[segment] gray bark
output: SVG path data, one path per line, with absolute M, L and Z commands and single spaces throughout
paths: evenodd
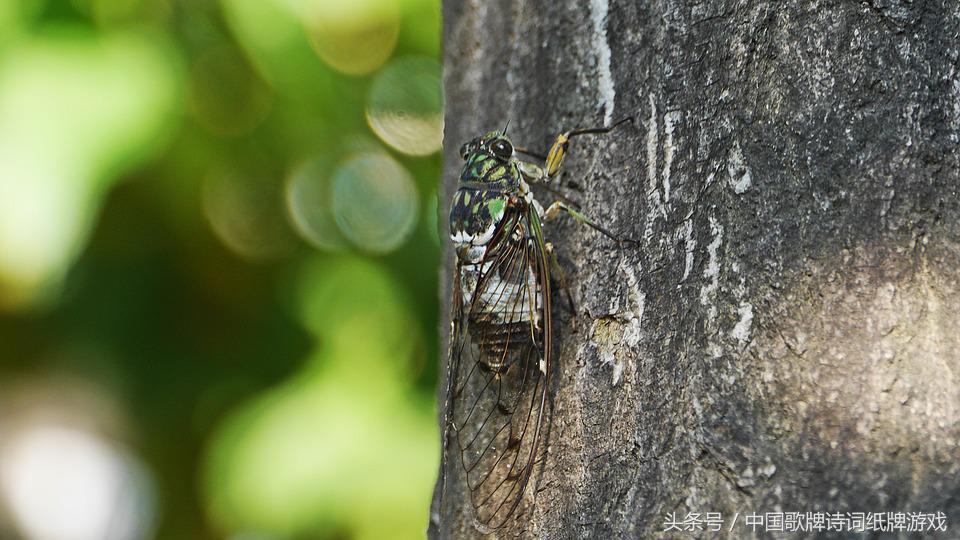
M 550 392 L 553 410 L 547 453 L 513 522 L 498 536 L 554 538 L 765 537 L 743 524 L 747 512 L 945 512 L 950 538 L 960 531 L 960 273 L 960 8 L 955 1 L 889 0 L 776 3 L 751 0 L 689 1 L 561 0 L 444 0 L 446 118 L 443 202 L 449 201 L 459 168 L 458 144 L 510 121 L 514 142 L 545 150 L 557 132 L 635 114 L 634 124 L 606 137 L 573 141 L 563 177 L 583 188 L 570 193 L 604 226 L 640 240 L 640 247 L 622 248 L 576 222 L 554 221 L 545 226 L 571 281 L 577 320 L 555 300 L 556 359 Z M 433 516 L 432 537 L 477 538 L 464 488 L 455 477 Z M 667 514 L 722 512 L 726 528 L 736 512 L 740 521 L 728 534 L 663 532 Z M 788 536 L 831 536 L 824 532 Z

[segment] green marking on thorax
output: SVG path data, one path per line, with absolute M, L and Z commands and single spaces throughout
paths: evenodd
M 490 214 L 494 219 L 498 218 L 502 213 L 505 207 L 505 203 L 504 199 L 500 198 L 493 198 L 487 202 L 487 207 Z

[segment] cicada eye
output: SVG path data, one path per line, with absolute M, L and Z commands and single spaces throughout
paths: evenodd
M 459 152 L 460 158 L 465 160 L 469 149 L 469 143 L 465 143 L 460 147 Z
M 495 139 L 490 146 L 490 150 L 499 158 L 505 160 L 509 159 L 513 154 L 514 149 L 510 143 L 503 139 Z

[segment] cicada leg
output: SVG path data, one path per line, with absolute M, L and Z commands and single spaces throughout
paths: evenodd
M 559 288 L 564 290 L 570 309 L 572 316 L 576 319 L 576 311 L 574 302 L 566 275 L 562 267 L 559 263 L 553 244 L 547 241 L 544 245 L 552 270 L 556 277 L 559 284 Z
M 609 132 L 618 126 L 628 121 L 632 121 L 632 117 L 626 117 L 606 127 L 578 129 L 568 131 L 559 135 L 553 144 L 545 160 L 545 173 L 548 178 L 555 176 L 561 167 L 569 144 L 570 139 L 576 136 L 588 134 L 604 134 Z
M 533 184 L 545 185 L 560 171 L 571 138 L 588 134 L 604 134 L 627 122 L 632 121 L 633 117 L 626 117 L 606 127 L 575 129 L 558 135 L 546 157 L 540 156 L 522 147 L 517 150 L 533 157 L 542 157 L 545 163 L 542 167 L 532 163 L 520 161 L 519 166 L 524 177 Z M 579 222 L 587 225 L 615 241 L 621 245 L 625 242 L 637 242 L 634 240 L 618 236 L 599 225 L 575 208 L 571 200 L 550 190 L 563 200 L 557 201 L 550 205 L 544 214 L 544 220 L 553 220 L 561 211 L 566 213 Z
M 565 132 L 557 136 L 547 155 L 543 155 L 520 146 L 514 147 L 516 151 L 543 161 L 543 166 L 528 162 L 520 161 L 519 166 L 524 177 L 533 184 L 545 184 L 558 174 L 566 155 L 570 140 L 575 136 L 590 134 L 606 134 L 622 124 L 634 119 L 631 117 L 626 117 L 606 127 L 576 129 Z
M 634 240 L 616 235 L 593 221 L 584 214 L 574 209 L 561 201 L 556 201 L 548 207 L 544 213 L 544 220 L 548 221 L 552 220 L 558 216 L 560 212 L 564 212 L 578 222 L 586 225 L 622 245 L 625 242 L 635 242 Z

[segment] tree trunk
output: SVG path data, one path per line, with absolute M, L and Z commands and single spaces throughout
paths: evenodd
M 555 297 L 555 355 L 550 392 L 552 411 L 546 454 L 514 519 L 498 536 L 552 538 L 763 537 L 771 524 L 746 525 L 749 513 L 902 512 L 944 513 L 949 538 L 960 528 L 960 210 L 960 8 L 955 1 L 888 0 L 776 3 L 751 0 L 630 2 L 623 0 L 444 0 L 446 118 L 443 204 L 448 204 L 459 170 L 459 143 L 510 122 L 514 142 L 544 151 L 558 132 L 634 115 L 635 122 L 607 136 L 572 140 L 562 182 L 581 187 L 567 192 L 604 227 L 639 240 L 639 247 L 621 247 L 577 222 L 555 220 L 544 227 L 566 271 L 575 302 L 575 316 Z M 434 538 L 478 538 L 462 479 L 453 474 L 441 506 L 435 501 L 430 533 Z M 668 525 L 699 512 L 704 531 L 681 532 Z M 721 513 L 723 532 L 709 532 L 706 513 Z M 798 536 L 846 536 L 825 530 Z

